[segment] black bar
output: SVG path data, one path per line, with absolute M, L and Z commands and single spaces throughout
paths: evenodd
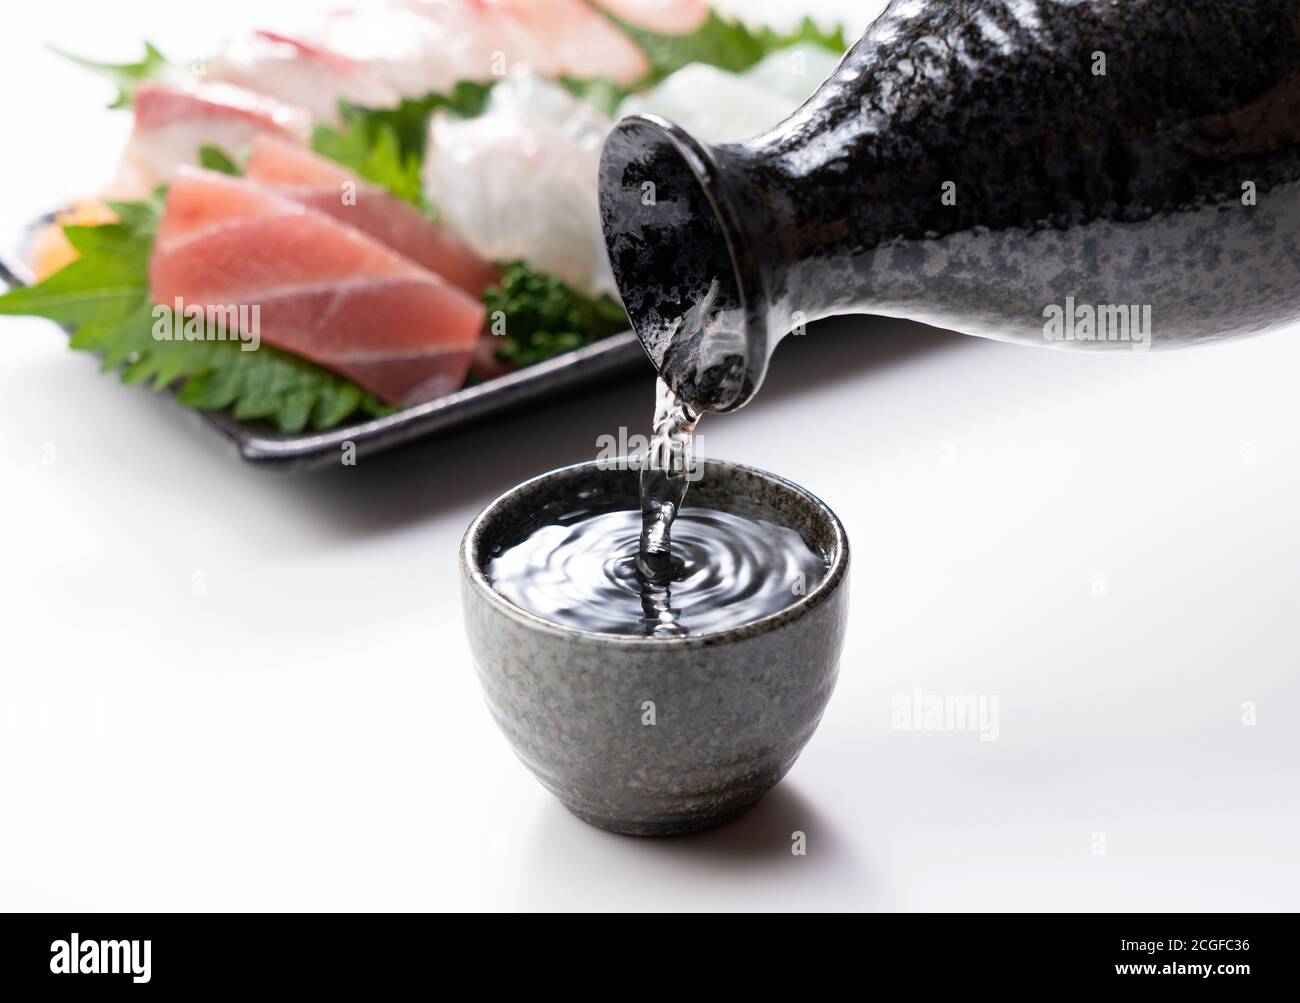
M 0 917 L 0 995 L 17 1001 L 16 993 L 76 989 L 92 994 L 265 989 L 395 991 L 417 985 L 435 988 L 475 970 L 484 989 L 506 976 L 553 981 L 550 992 L 575 988 L 605 968 L 615 977 L 621 965 L 628 986 L 655 986 L 664 993 L 686 971 L 709 970 L 721 980 L 785 973 L 813 983 L 840 971 L 862 987 L 903 982 L 928 991 L 947 986 L 970 989 L 1123 986 L 1227 989 L 1230 982 L 1257 989 L 1293 988 L 1298 963 L 1292 940 L 1295 916 L 1218 914 L 743 916 L 575 917 L 322 914 L 31 914 Z M 81 963 L 77 972 L 53 971 L 67 968 L 75 933 Z M 117 966 L 118 974 L 89 971 Z

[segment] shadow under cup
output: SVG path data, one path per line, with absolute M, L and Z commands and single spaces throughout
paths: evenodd
M 592 462 L 558 470 L 521 484 L 491 503 L 470 525 L 460 549 L 465 624 L 474 662 L 491 713 L 525 766 L 576 816 L 600 828 L 633 835 L 672 835 L 713 827 L 746 812 L 785 775 L 816 728 L 835 684 L 847 620 L 849 542 L 837 517 L 824 503 L 799 486 L 753 468 L 704 460 L 684 506 L 709 508 L 794 529 L 829 561 L 826 577 L 780 612 L 721 631 L 686 637 L 660 638 L 590 632 L 552 623 L 511 603 L 490 585 L 483 571 L 495 548 L 511 545 L 577 507 L 639 507 L 638 473 Z

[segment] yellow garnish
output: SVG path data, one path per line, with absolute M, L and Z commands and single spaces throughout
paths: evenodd
M 30 255 L 30 261 L 36 280 L 40 281 L 69 264 L 77 258 L 77 253 L 61 230 L 64 225 L 98 226 L 117 221 L 117 216 L 107 204 L 99 200 L 88 199 L 75 202 L 71 208 L 58 214 L 54 222 L 40 229 L 33 240 Z

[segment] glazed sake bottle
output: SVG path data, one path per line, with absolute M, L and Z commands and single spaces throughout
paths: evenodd
M 610 258 L 627 310 L 654 365 L 680 399 L 699 411 L 727 412 L 748 403 L 762 382 L 774 346 L 788 332 L 818 318 L 851 312 L 906 317 L 974 335 L 1054 347 L 1122 349 L 1173 347 L 1268 330 L 1300 317 L 1300 0 L 894 0 L 811 99 L 772 131 L 746 142 L 706 146 L 669 122 L 651 116 L 624 119 L 608 138 L 601 162 L 601 211 Z

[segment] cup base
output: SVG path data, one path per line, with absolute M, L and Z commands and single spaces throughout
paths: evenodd
M 687 835 L 716 828 L 739 818 L 755 807 L 764 795 L 760 795 L 736 802 L 719 811 L 682 818 L 663 820 L 645 820 L 621 818 L 591 812 L 580 805 L 562 798 L 557 798 L 571 814 L 591 826 L 620 835 L 640 837 L 669 837 Z

